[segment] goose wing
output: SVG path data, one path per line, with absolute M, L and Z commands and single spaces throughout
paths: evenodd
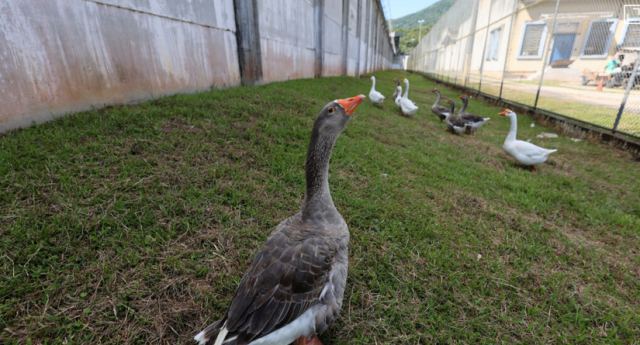
M 402 108 L 408 111 L 410 111 L 416 109 L 417 109 L 417 107 L 414 103 L 414 102 L 407 98 L 401 98 L 400 101 Z
M 450 116 L 449 116 L 446 121 L 447 121 L 447 124 L 454 127 L 465 127 L 466 125 L 468 123 L 461 118 L 457 116 L 456 117 Z
M 470 113 L 466 113 L 460 116 L 464 121 L 469 122 L 482 122 L 486 121 L 486 119 L 482 117 Z
M 309 307 L 318 302 L 323 289 L 329 278 L 329 273 L 340 246 L 340 242 L 313 235 L 314 231 L 309 228 L 292 231 L 276 231 L 267 241 L 262 249 L 256 256 L 241 281 L 226 316 L 225 325 L 229 335 L 236 335 L 238 343 L 246 343 L 266 335 L 291 322 L 304 313 Z
M 432 109 L 434 112 L 443 113 L 448 113 L 450 112 L 449 108 L 442 106 L 433 106 Z
M 379 91 L 375 90 L 371 90 L 369 94 L 369 98 L 376 101 L 383 101 L 385 98 Z
M 513 149 L 521 154 L 526 156 L 532 159 L 536 159 L 545 157 L 552 153 L 558 150 L 552 150 L 546 149 L 525 141 L 517 140 L 512 143 Z
M 379 91 L 375 91 L 375 92 L 377 96 L 378 97 L 382 99 L 385 99 L 385 96 L 381 93 Z

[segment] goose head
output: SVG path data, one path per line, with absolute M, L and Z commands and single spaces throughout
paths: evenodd
M 469 96 L 465 94 L 462 95 L 461 96 L 460 94 L 459 99 L 463 101 L 467 101 L 469 100 Z
M 516 116 L 516 113 L 510 109 L 508 108 L 504 108 L 500 113 L 499 111 L 499 115 L 507 117 Z
M 370 79 L 371 81 L 375 82 L 376 79 L 375 76 L 371 76 Z
M 408 79 L 405 78 L 404 80 L 404 84 L 407 85 L 409 85 L 409 83 Z
M 440 92 L 438 89 L 434 88 L 431 92 L 435 94 L 439 94 Z
M 357 108 L 366 97 L 363 95 L 356 96 L 343 99 L 338 99 L 328 103 L 321 111 L 316 120 L 316 125 L 320 133 L 332 136 L 336 136 L 340 134 Z

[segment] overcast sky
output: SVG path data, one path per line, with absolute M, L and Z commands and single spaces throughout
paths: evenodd
M 395 19 L 415 12 L 425 8 L 438 1 L 439 0 L 383 0 L 385 10 L 389 12 L 386 15 L 388 19 Z

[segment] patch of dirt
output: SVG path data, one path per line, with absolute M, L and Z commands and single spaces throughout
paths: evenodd
M 166 121 L 163 126 L 161 130 L 165 133 L 178 132 L 184 132 L 193 133 L 200 132 L 201 129 L 189 123 L 185 119 L 178 117 L 173 117 Z
M 242 130 L 246 129 L 255 128 L 258 122 L 258 117 L 254 115 L 251 115 L 247 120 L 243 121 L 237 121 L 231 124 L 233 128 Z

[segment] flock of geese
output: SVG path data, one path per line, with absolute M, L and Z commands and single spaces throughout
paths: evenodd
M 455 102 L 450 100 L 448 106 L 441 105 L 442 97 L 441 93 L 436 89 L 432 90 L 436 98 L 431 108 L 432 113 L 437 116 L 440 120 L 445 122 L 449 131 L 455 134 L 473 134 L 480 128 L 490 120 L 490 118 L 476 115 L 467 111 L 469 103 L 469 96 L 461 94 L 460 98 L 462 105 L 458 112 L 455 111 Z M 504 109 L 499 114 L 509 118 L 511 123 L 510 129 L 503 145 L 504 150 L 521 164 L 535 170 L 535 166 L 545 162 L 551 154 L 558 150 L 552 149 L 546 149 L 525 141 L 516 139 L 517 131 L 517 117 L 516 113 L 509 109 Z M 409 80 L 405 78 L 404 81 L 405 86 L 404 93 L 399 81 L 396 81 L 396 89 L 393 95 L 396 104 L 404 116 L 414 116 L 417 112 L 418 108 L 413 101 L 409 100 Z M 369 94 L 370 101 L 375 105 L 381 106 L 385 100 L 385 96 L 376 89 L 376 79 L 374 75 L 371 77 L 372 85 Z
M 366 97 L 361 95 L 343 99 L 335 100 L 325 105 L 315 120 L 311 134 L 305 166 L 306 190 L 302 207 L 295 214 L 279 223 L 256 254 L 250 266 L 245 273 L 225 314 L 198 333 L 193 339 L 202 345 L 323 345 L 317 336 L 327 329 L 337 318 L 341 309 L 347 280 L 349 232 L 346 222 L 333 203 L 329 186 L 329 161 L 336 141 L 347 125 L 356 109 Z M 453 102 L 448 107 L 440 105 L 441 95 L 434 89 L 437 99 L 431 110 L 456 134 L 472 133 L 486 123 L 487 119 L 466 112 L 468 98 L 462 96 L 463 106 L 457 114 Z M 515 112 L 505 108 L 500 114 L 511 119 L 511 127 L 503 148 L 524 165 L 534 165 L 545 161 L 549 154 L 555 151 L 544 149 L 516 139 L 517 121 Z M 397 85 L 394 101 L 404 115 L 414 116 L 419 108 L 409 98 L 409 81 L 405 79 L 405 90 Z M 375 77 L 371 77 L 373 84 L 368 98 L 375 104 L 381 104 L 386 98 L 375 89 Z

